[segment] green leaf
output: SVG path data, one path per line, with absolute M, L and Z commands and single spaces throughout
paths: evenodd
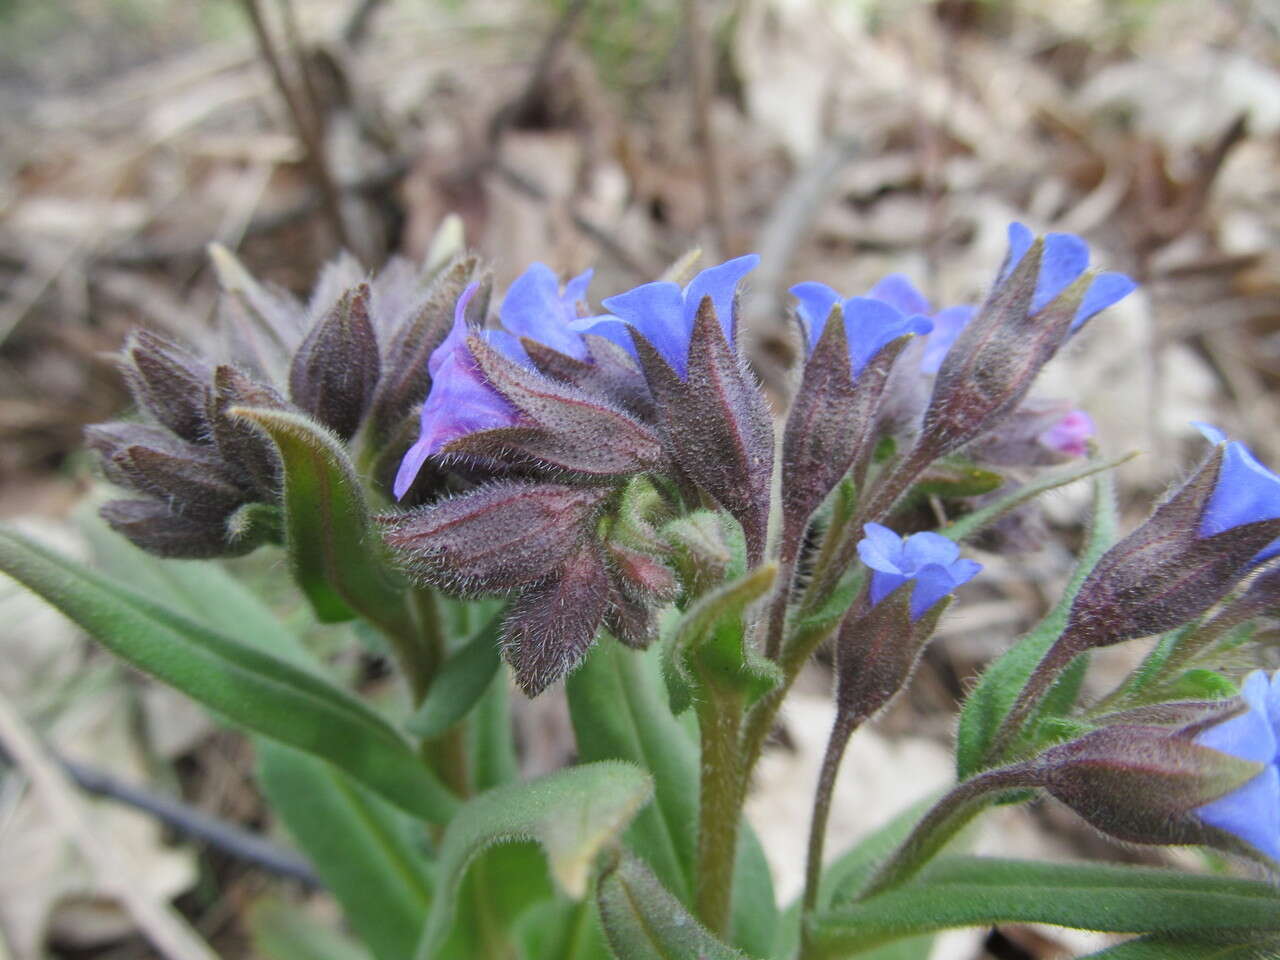
M 479 631 L 459 650 L 448 658 L 434 677 L 422 703 L 406 726 L 411 732 L 430 738 L 442 736 L 467 714 L 489 687 L 499 668 L 498 641 L 503 618 L 499 615 Z
M 247 921 L 254 954 L 264 960 L 369 960 L 369 954 L 335 928 L 321 923 L 313 916 L 299 908 L 274 897 L 265 897 L 253 903 L 248 912 Z
M 1071 579 L 1058 602 L 1039 624 L 987 668 L 967 698 L 962 708 L 957 734 L 957 776 L 962 782 L 982 770 L 995 759 L 989 756 L 993 738 L 1034 669 L 1065 628 L 1071 606 L 1085 579 L 1116 537 L 1117 518 L 1112 481 L 1108 473 L 1094 480 L 1093 514 L 1087 541 Z M 1059 695 L 1071 690 L 1069 685 L 1051 699 L 1051 709 L 1061 709 L 1065 698 Z M 1074 676 L 1069 669 L 1059 683 L 1072 684 Z
M 607 640 L 597 643 L 582 666 L 567 678 L 566 687 L 579 756 L 583 761 L 622 760 L 633 762 L 653 775 L 655 786 L 654 803 L 641 810 L 626 833 L 627 845 L 648 862 L 664 884 L 684 903 L 691 903 L 698 808 L 698 749 L 672 714 L 663 695 L 657 646 L 641 653 Z
M 95 509 L 76 509 L 76 521 L 88 540 L 93 554 L 94 566 L 117 581 L 127 582 L 134 591 L 144 596 L 160 598 L 172 609 L 218 632 L 232 635 L 257 648 L 310 670 L 320 669 L 315 658 L 254 593 L 215 561 L 167 560 L 145 552 L 111 529 L 96 513 L 96 506 L 90 501 L 84 505 Z
M 252 408 L 234 408 L 230 412 L 263 428 L 279 449 L 284 469 L 283 493 L 287 547 L 294 575 L 322 622 L 337 622 L 353 618 L 356 611 L 388 632 L 400 636 L 412 635 L 402 580 L 386 559 L 380 536 L 372 524 L 358 478 L 345 449 L 333 434 L 303 415 L 287 411 Z
M 818 903 L 819 908 L 851 902 L 863 887 L 875 868 L 889 856 L 907 837 L 916 825 L 941 797 L 945 791 L 936 791 L 912 804 L 827 865 L 821 880 Z
M 377 713 L 319 675 L 209 629 L 152 602 L 86 568 L 63 559 L 13 531 L 0 529 L 0 570 L 28 587 L 130 664 L 161 679 L 239 725 L 330 761 L 412 814 L 432 822 L 447 822 L 458 802 L 423 765 L 400 734 Z
M 740 825 L 734 868 L 731 914 L 732 943 L 753 956 L 772 956 L 779 936 L 780 914 L 773 885 L 771 869 L 759 838 L 745 821 Z
M 945 498 L 960 498 L 980 496 L 997 490 L 1004 484 L 1004 478 L 998 473 L 981 468 L 975 464 L 957 456 L 934 463 L 912 488 L 906 499 L 910 500 L 934 495 Z
M 290 834 L 311 860 L 320 877 L 338 900 L 352 926 L 379 960 L 399 960 L 412 954 L 432 897 L 428 865 L 412 835 L 412 822 L 327 763 L 284 746 L 263 740 L 257 746 L 260 782 L 273 810 L 281 817 Z
M 747 607 L 769 593 L 777 573 L 777 564 L 767 563 L 707 592 L 692 605 L 675 626 L 674 635 L 669 642 L 667 684 L 673 712 L 679 713 L 688 708 L 706 678 L 743 694 L 748 705 L 773 689 L 783 678 L 776 663 L 764 659 L 747 640 L 744 613 Z
M 1223 938 L 1219 936 L 1205 938 L 1153 935 L 1134 939 L 1089 955 L 1080 960 L 1273 960 L 1280 952 L 1280 938 Z
M 446 941 L 454 915 L 458 888 L 469 864 L 482 850 L 496 843 L 534 839 L 545 849 L 555 881 L 569 896 L 580 899 L 586 894 L 588 874 L 598 853 L 620 835 L 642 806 L 652 797 L 652 779 L 637 767 L 611 760 L 569 768 L 530 783 L 506 785 L 474 798 L 462 808 L 447 829 L 441 846 L 436 894 L 417 953 L 419 960 L 432 960 Z
M 598 887 L 597 901 L 606 936 L 618 960 L 745 960 L 745 955 L 718 940 L 700 924 L 640 861 L 621 854 L 601 876 Z
M 937 861 L 918 880 L 848 907 L 815 916 L 811 929 L 814 959 L 842 957 L 902 938 L 951 927 L 984 926 L 1005 923 L 1043 923 L 1108 932 L 1225 935 L 1280 930 L 1280 892 L 1267 883 L 1170 871 L 1100 865 L 1069 865 L 975 857 L 957 857 Z
M 940 529 L 938 533 L 959 542 L 969 539 L 1007 514 L 1043 493 L 1069 484 L 1081 479 L 1111 470 L 1137 456 L 1137 451 L 1119 456 L 1100 460 L 1090 460 L 1067 466 L 1060 470 L 1044 473 L 1033 481 L 1019 487 L 992 503 L 963 517 Z
M 549 957 L 558 960 L 613 960 L 613 955 L 607 945 L 597 912 L 591 900 L 574 901 L 560 898 L 538 903 L 519 918 L 513 931 L 513 936 L 521 952 L 521 960 L 544 960 Z
M 466 753 L 470 760 L 472 788 L 476 793 L 519 779 L 519 769 L 514 740 L 510 704 L 510 688 L 506 670 L 500 667 L 467 719 L 466 739 Z

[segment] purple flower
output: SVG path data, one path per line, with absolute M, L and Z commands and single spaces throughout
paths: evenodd
M 687 358 L 695 318 L 702 299 L 710 295 L 718 319 L 728 341 L 734 343 L 735 327 L 734 301 L 737 288 L 743 277 L 758 265 L 759 257 L 751 253 L 699 272 L 683 290 L 675 283 L 659 281 L 645 284 L 601 302 L 609 314 L 573 321 L 572 329 L 582 333 L 592 333 L 609 339 L 635 356 L 634 345 L 627 328 L 631 327 L 644 336 L 683 379 L 687 372 Z
M 864 526 L 865 539 L 859 542 L 857 547 L 860 558 L 872 571 L 870 597 L 873 607 L 907 581 L 915 581 L 910 603 L 910 619 L 917 621 L 942 598 L 974 577 L 981 569 L 981 563 L 960 557 L 959 547 L 954 541 L 933 532 L 916 533 L 904 539 L 882 524 L 870 523 Z
M 853 374 L 855 379 L 870 361 L 890 342 L 906 334 L 928 334 L 934 325 L 921 311 L 928 311 L 928 302 L 900 275 L 894 275 L 880 282 L 867 296 L 844 299 L 831 287 L 817 282 L 803 282 L 789 289 L 798 301 L 797 310 L 806 338 L 806 355 L 811 354 L 821 337 L 832 308 L 841 304 Z M 914 310 L 911 314 L 904 312 L 904 307 Z
M 479 287 L 474 282 L 463 292 L 456 305 L 454 323 L 447 337 L 429 358 L 428 367 L 432 380 L 430 390 L 421 410 L 419 439 L 407 452 L 397 473 L 393 486 L 394 495 L 399 500 L 408 491 L 427 458 L 437 453 L 449 442 L 476 431 L 516 425 L 521 422 L 519 413 L 501 394 L 489 386 L 467 346 L 467 338 L 472 332 L 465 320 L 465 308 Z M 503 331 L 488 331 L 480 334 L 498 349 L 517 360 L 524 361 L 524 352 L 515 338 Z
M 588 270 L 567 282 L 562 292 L 558 276 L 545 264 L 535 262 L 511 284 L 499 309 L 501 324 L 515 337 L 532 339 L 579 360 L 588 360 L 588 352 L 580 334 L 570 326 L 579 318 L 579 305 L 585 305 L 587 288 L 592 277 L 592 271 Z
M 1045 308 L 1082 275 L 1089 266 L 1089 248 L 1079 236 L 1063 233 L 1045 234 L 1042 260 L 1030 311 L 1033 315 Z M 1136 288 L 1134 281 L 1124 274 L 1108 272 L 1096 274 L 1086 291 L 1070 327 L 1071 332 L 1078 330 L 1088 319 L 1126 296 Z M 1025 225 L 1015 222 L 1008 227 L 1009 250 L 998 278 L 1003 282 L 1034 243 L 1035 235 Z
M 1196 814 L 1203 823 L 1228 832 L 1242 839 L 1273 860 L 1280 861 L 1280 672 L 1269 680 L 1263 671 L 1254 671 L 1245 679 L 1242 694 L 1247 710 L 1200 733 L 1196 738 L 1196 743 L 1251 762 L 1266 764 L 1264 771 L 1230 793 L 1199 808 Z
M 1222 465 L 1212 494 L 1201 516 L 1198 531 L 1200 537 L 1209 537 L 1247 523 L 1280 518 L 1280 476 L 1260 463 L 1248 448 L 1238 441 L 1229 441 L 1222 431 L 1207 424 L 1193 424 L 1213 444 L 1226 444 Z M 1253 558 L 1256 564 L 1280 555 L 1280 540 L 1276 540 Z
M 1083 410 L 1073 410 L 1060 419 L 1052 426 L 1038 435 L 1037 440 L 1042 446 L 1071 457 L 1084 457 L 1087 453 L 1087 440 L 1096 433 L 1094 421 Z

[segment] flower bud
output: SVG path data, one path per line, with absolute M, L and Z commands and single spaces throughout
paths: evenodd
M 513 669 L 517 683 L 528 696 L 535 696 L 577 666 L 585 656 L 609 607 L 610 589 L 608 574 L 597 542 L 588 539 L 580 543 L 557 573 L 547 582 L 525 592 L 513 604 L 505 624 L 501 645 L 504 656 Z
M 89 428 L 86 432 L 88 444 L 103 456 L 108 477 L 114 481 L 168 503 L 174 513 L 183 517 L 220 523 L 249 498 L 212 448 L 186 443 L 163 432 L 130 424 L 108 424 Z
M 951 452 L 992 429 L 1021 403 L 1043 366 L 1056 354 L 1066 339 L 1090 317 L 1134 290 L 1132 281 L 1120 274 L 1088 274 L 1088 248 L 1079 238 L 1068 234 L 1050 234 L 1038 241 L 1020 223 L 1010 226 L 1010 251 L 993 292 L 974 318 L 965 324 L 941 363 L 924 420 L 921 445 L 933 458 Z
M 1162 726 L 1116 725 L 1095 730 L 1076 740 L 1050 748 L 1034 761 L 1039 784 L 1101 831 L 1125 841 L 1160 844 L 1206 844 L 1240 850 L 1238 839 L 1231 831 L 1211 822 L 1225 800 L 1254 791 L 1250 785 L 1258 781 L 1273 803 L 1269 811 L 1261 811 L 1272 849 L 1262 851 L 1275 858 L 1280 852 L 1274 845 L 1280 832 L 1280 786 L 1273 766 L 1214 748 L 1181 731 Z
M 477 268 L 476 257 L 461 257 L 443 268 L 430 284 L 407 309 L 391 333 L 382 361 L 382 370 L 370 409 L 369 421 L 376 440 L 384 442 L 395 433 L 403 420 L 413 412 L 427 396 L 431 381 L 428 365 L 431 355 L 449 333 L 454 308 Z
M 209 418 L 212 434 L 222 461 L 243 475 L 242 485 L 251 489 L 262 502 L 274 502 L 279 492 L 281 467 L 276 447 L 263 431 L 244 418 L 231 416 L 228 412 L 233 407 L 284 409 L 286 404 L 275 390 L 251 379 L 234 367 L 221 365 L 214 372 Z
M 246 544 L 239 550 L 230 541 L 224 523 L 199 520 L 175 514 L 168 504 L 153 500 L 114 500 L 106 503 L 99 510 L 100 515 L 112 528 L 143 550 L 161 557 L 187 559 L 204 559 L 245 553 L 254 544 Z
M 130 335 L 123 350 L 121 369 L 135 401 L 158 421 L 183 439 L 193 443 L 207 443 L 209 439 L 207 412 L 210 370 L 207 364 L 185 349 L 148 331 L 140 330 Z
M 444 446 L 444 452 L 478 453 L 501 460 L 507 450 L 517 459 L 598 478 L 610 478 L 643 472 L 661 462 L 662 450 L 658 436 L 648 427 L 598 397 L 594 397 L 564 383 L 553 381 L 502 354 L 477 336 L 470 337 L 466 346 L 487 382 L 520 412 L 525 425 L 471 433 Z
M 877 409 L 895 361 L 917 328 L 908 327 L 903 316 L 884 303 L 864 298 L 853 298 L 842 307 L 837 302 L 819 326 L 822 332 L 814 343 L 812 317 L 804 321 L 811 345 L 801 384 L 792 402 L 783 438 L 783 557 L 797 555 L 807 523 L 814 510 L 856 463 L 864 463 L 871 453 Z M 869 337 L 876 346 L 874 352 L 859 348 L 867 356 L 853 356 L 848 340 L 854 332 L 865 345 Z M 843 309 L 853 310 L 854 316 L 843 315 Z M 801 317 L 806 316 L 803 299 Z
M 397 552 L 411 575 L 420 581 L 466 593 L 493 593 L 534 584 L 554 574 L 578 548 L 596 514 L 611 492 L 607 489 L 505 481 L 493 483 L 406 513 L 380 516 L 386 542 Z
M 1232 589 L 1239 579 L 1261 561 L 1275 554 L 1280 528 L 1280 478 L 1262 466 L 1240 444 L 1220 442 L 1200 469 L 1145 522 L 1103 556 L 1083 584 L 1069 614 L 1067 630 L 1058 643 L 1077 651 L 1163 632 L 1201 615 Z
M 295 404 L 346 440 L 354 434 L 371 402 L 380 374 L 380 356 L 375 333 L 369 314 L 370 289 L 363 283 L 344 293 L 301 344 L 292 362 L 289 379 L 290 398 Z
M 728 516 L 708 510 L 701 510 L 667 523 L 661 530 L 661 536 L 671 547 L 671 557 L 685 591 L 692 598 L 696 598 L 726 580 L 737 564 L 731 527 L 736 526 Z M 741 539 L 739 535 L 737 549 L 741 550 Z

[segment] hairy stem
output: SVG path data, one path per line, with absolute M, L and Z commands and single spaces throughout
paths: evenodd
M 901 845 L 873 874 L 859 895 L 859 900 L 865 900 L 899 885 L 908 880 L 927 864 L 950 840 L 994 799 L 993 795 L 1013 789 L 1037 786 L 1037 781 L 1026 763 L 984 772 L 958 785 L 930 810 Z
M 841 709 L 837 713 L 828 742 L 814 797 L 814 804 L 809 835 L 803 905 L 803 911 L 808 914 L 816 907 L 822 870 L 825 838 L 833 796 L 835 782 L 843 756 L 852 734 L 860 722 L 860 718 L 851 711 Z
M 744 783 L 740 743 L 743 709 L 741 695 L 719 688 L 711 677 L 711 694 L 697 704 L 697 713 L 701 735 L 700 780 L 697 862 L 695 886 L 696 913 L 705 926 L 717 936 L 725 936 L 729 927 L 733 875 Z
M 1031 674 L 992 740 L 988 759 L 997 761 L 1004 756 L 1012 746 L 1032 712 L 1052 685 L 1080 651 L 1071 644 L 1062 642 L 1069 639 L 1070 634 L 1064 634 L 1046 653 Z

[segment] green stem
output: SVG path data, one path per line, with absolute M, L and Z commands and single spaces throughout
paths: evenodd
M 827 745 L 815 795 L 808 846 L 805 883 L 803 899 L 803 913 L 813 912 L 817 904 L 823 861 L 823 851 L 836 778 L 844 754 L 852 734 L 859 723 L 859 719 L 852 711 L 841 710 L 837 713 Z
M 899 885 L 913 877 L 965 826 L 994 800 L 994 795 L 1014 789 L 1038 786 L 1038 781 L 1028 763 L 986 771 L 958 785 L 929 811 L 907 838 L 871 877 L 859 895 L 858 900 L 865 900 Z
M 742 695 L 719 688 L 712 677 L 706 686 L 710 694 L 698 703 L 697 712 L 701 737 L 699 813 L 695 906 L 698 917 L 713 934 L 723 937 L 728 931 L 737 840 L 743 794 L 740 743 L 743 710 Z
M 987 759 L 996 762 L 1003 758 L 1012 747 L 1026 722 L 1047 691 L 1076 656 L 1081 652 L 1070 641 L 1070 633 L 1064 633 L 1050 648 L 1035 668 L 993 737 Z

